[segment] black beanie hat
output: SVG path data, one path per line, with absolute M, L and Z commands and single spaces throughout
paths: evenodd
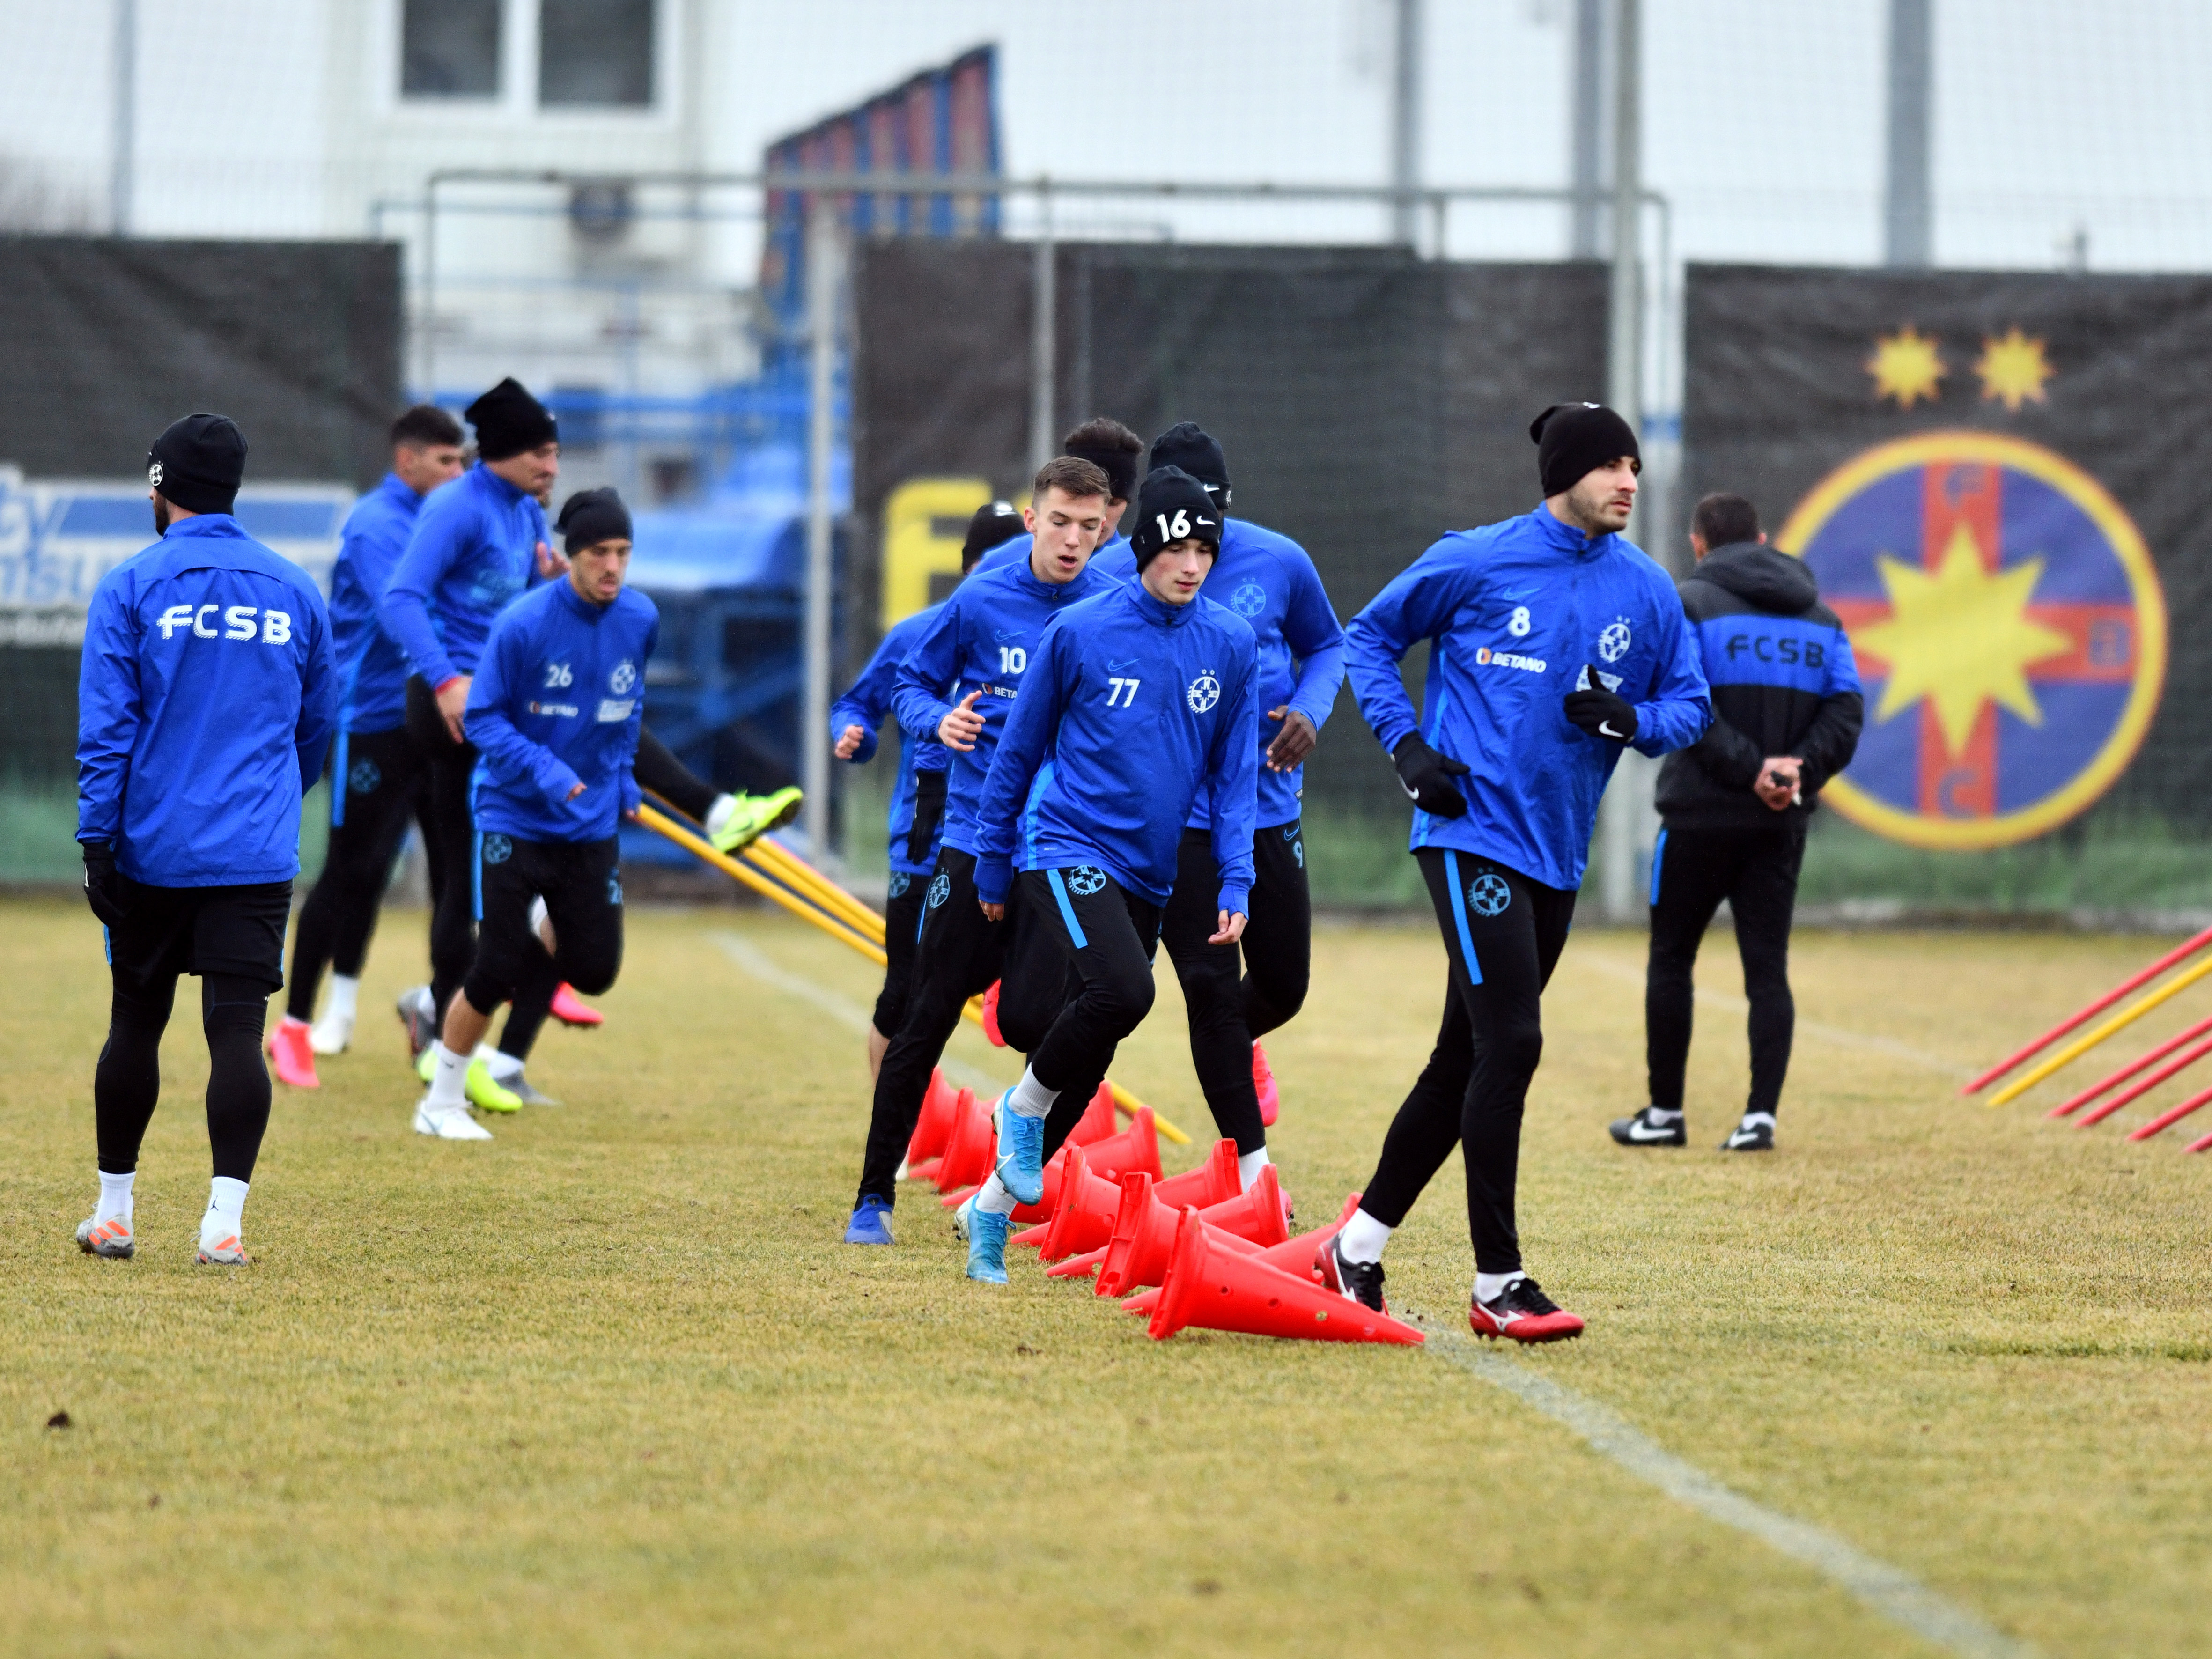
M 1582 402 L 1555 404 L 1536 417 L 1529 428 L 1530 438 L 1538 445 L 1541 492 L 1547 498 L 1563 494 L 1592 470 L 1625 456 L 1640 463 L 1640 451 L 1635 433 L 1620 414 L 1601 404 Z
M 572 553 L 611 538 L 631 539 L 633 526 L 629 510 L 613 488 L 599 488 L 573 494 L 560 510 L 556 527 L 563 534 L 566 550 Z
M 1145 478 L 1136 511 L 1136 524 L 1129 539 L 1139 572 L 1173 541 L 1193 538 L 1212 544 L 1218 553 L 1222 537 L 1219 514 L 1203 483 L 1177 466 L 1156 467 Z
M 1155 471 L 1169 467 L 1177 468 L 1198 480 L 1205 487 L 1218 507 L 1227 509 L 1231 495 L 1224 453 L 1219 443 L 1194 422 L 1182 422 L 1172 427 L 1154 439 L 1151 451 L 1151 468 Z
M 149 483 L 173 505 L 194 514 L 230 513 L 242 478 L 247 447 L 236 424 L 226 416 L 197 412 L 171 423 L 155 442 L 148 455 Z
M 465 416 L 475 429 L 480 457 L 488 462 L 507 459 L 558 440 L 555 417 L 514 378 L 505 378 L 465 410 Z
M 997 547 L 1024 530 L 1022 514 L 1009 502 L 1002 500 L 991 501 L 978 508 L 971 518 L 965 536 L 961 556 L 963 568 L 975 559 Z

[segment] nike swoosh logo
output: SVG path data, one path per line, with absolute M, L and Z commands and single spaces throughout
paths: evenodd
M 1672 1126 L 1656 1127 L 1639 1122 L 1631 1124 L 1628 1133 L 1631 1140 L 1645 1142 L 1672 1139 L 1675 1132 Z
M 1119 672 L 1136 665 L 1139 659 L 1109 660 L 1107 665 L 1110 672 Z
M 1620 740 L 1626 740 L 1628 734 L 1614 731 L 1607 722 L 1601 721 L 1599 729 L 1601 734 Z

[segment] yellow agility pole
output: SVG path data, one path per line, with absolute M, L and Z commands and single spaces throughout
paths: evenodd
M 887 960 L 880 945 L 861 936 L 852 925 L 823 908 L 814 908 L 769 878 L 768 873 L 732 859 L 650 805 L 640 806 L 639 822 L 732 877 L 882 966 Z M 859 900 L 788 854 L 792 863 L 814 878 L 814 882 L 842 896 L 847 905 L 872 915 Z M 1177 1145 L 1189 1145 L 1190 1137 L 1154 1109 L 1157 1132 Z M 1132 1116 L 1145 1104 L 1127 1091 L 1109 1082 L 1115 1104 L 1122 1113 Z M 972 998 L 963 1009 L 963 1017 L 980 1028 L 983 1024 L 980 1001 Z M 781 880 L 781 871 L 770 867 Z
M 2212 973 L 2212 957 L 2191 967 L 2163 987 L 2120 1012 L 1990 1097 L 1988 1104 L 1993 1108 L 2004 1104 L 2200 979 Z
M 885 919 L 789 850 L 763 836 L 745 848 L 742 856 L 880 944 L 884 939 Z
M 796 898 L 762 874 L 724 854 L 651 806 L 640 805 L 637 822 L 677 844 L 802 919 L 806 920 L 882 967 L 887 960 L 882 947 L 861 936 L 848 926 Z

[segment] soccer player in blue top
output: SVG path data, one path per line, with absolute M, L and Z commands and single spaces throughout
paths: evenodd
M 1000 979 L 1011 931 L 978 908 L 974 880 L 980 824 L 976 812 L 993 755 L 1042 633 L 1053 617 L 1114 585 L 1090 568 L 1091 556 L 1103 532 L 1109 483 L 1098 466 L 1062 455 L 1038 471 L 1025 520 L 1035 543 L 1027 561 L 969 575 L 942 605 L 931 628 L 900 665 L 893 703 L 903 730 L 916 739 L 934 737 L 951 753 L 941 849 L 926 893 L 903 1018 L 891 1039 L 876 1079 L 860 1186 L 845 1238 L 854 1243 L 889 1244 L 895 1182 L 931 1076 L 966 1002 Z M 1013 1046 L 1026 1052 L 1024 1012 L 1034 1006 L 1000 1000 L 1000 1028 Z M 1054 1009 L 1037 1009 L 1046 1023 Z
M 560 572 L 538 498 L 551 489 L 559 471 L 559 442 L 554 416 L 510 378 L 483 394 L 464 412 L 477 433 L 480 463 L 426 498 L 409 542 L 383 594 L 380 619 L 409 661 L 405 727 L 426 758 L 442 871 L 431 928 L 433 1024 L 440 1024 L 470 963 L 474 824 L 470 810 L 470 781 L 478 755 L 463 734 L 462 716 L 479 654 L 495 618 L 532 585 Z M 404 1001 L 400 1015 L 411 1023 L 415 1011 Z
M 1038 1041 L 1018 1043 L 1030 1057 L 1021 1079 L 1000 1098 L 997 1169 L 957 1213 L 969 1241 L 968 1277 L 1004 1284 L 1007 1218 L 1018 1203 L 1038 1201 L 1044 1166 L 1103 1079 L 1119 1042 L 1139 1024 L 1153 1002 L 1152 960 L 1194 802 L 1206 796 L 1218 883 L 1213 944 L 1235 945 L 1249 913 L 1257 744 L 1255 637 L 1236 613 L 1199 597 L 1219 549 L 1220 516 L 1198 480 L 1171 466 L 1145 479 L 1132 544 L 1139 576 L 1065 612 L 1044 630 L 1028 681 L 1009 718 L 976 811 L 975 890 L 984 915 L 1000 921 L 1018 879 L 1024 922 L 1057 948 L 1010 962 L 1001 1002 L 1002 1024 L 1019 995 L 1041 994 L 1057 1009 Z M 1062 995 L 1071 963 L 1081 988 L 1071 1001 Z
M 1709 691 L 1674 585 L 1664 571 L 1620 535 L 1632 514 L 1641 463 L 1636 435 L 1615 412 L 1592 404 L 1554 405 L 1532 424 L 1545 499 L 1532 514 L 1436 542 L 1349 624 L 1350 676 L 1360 704 L 1415 804 L 1411 841 L 1437 912 L 1450 969 L 1443 1024 L 1427 1066 L 1395 1117 L 1358 1212 L 1322 1256 L 1325 1270 L 1346 1296 L 1382 1309 L 1383 1245 L 1456 1143 L 1462 1149 L 1476 1270 L 1469 1319 L 1476 1334 L 1535 1342 L 1578 1335 L 1583 1322 L 1558 1307 L 1522 1269 L 1515 1212 L 1518 1145 L 1525 1095 L 1542 1052 L 1540 997 L 1565 945 L 1601 796 L 1626 747 L 1655 757 L 1694 744 L 1712 719 Z M 1400 677 L 1399 662 L 1422 639 L 1431 642 L 1422 714 L 1417 718 Z
M 924 893 L 939 855 L 950 754 L 935 738 L 915 738 L 899 729 L 900 758 L 887 820 L 889 878 L 885 911 L 885 976 L 874 1008 L 867 1040 L 871 1079 L 878 1074 L 890 1039 L 902 1020 Z M 836 759 L 863 765 L 875 757 L 901 663 L 930 630 L 941 608 L 931 605 L 891 626 L 857 679 L 831 708 L 829 726 Z M 970 520 L 961 553 L 963 577 L 989 550 L 1022 530 L 1022 516 L 1006 501 L 994 501 L 978 509 Z
M 1109 478 L 1109 496 L 1101 541 L 1091 555 L 1091 566 L 1098 574 L 1119 580 L 1134 576 L 1134 563 L 1127 542 L 1119 527 L 1135 487 L 1144 443 L 1130 428 L 1111 417 L 1096 416 L 1074 428 L 1063 438 L 1060 453 L 1091 462 Z M 986 554 L 977 568 L 988 572 L 1027 559 L 1032 549 L 1032 538 L 1023 534 L 1006 540 Z
M 349 1047 L 356 1019 L 360 974 L 392 865 L 410 817 L 433 834 L 427 806 L 425 761 L 404 729 L 407 662 L 377 618 L 381 595 L 410 538 L 423 496 L 462 472 L 462 431 L 452 415 L 432 405 L 419 405 L 403 413 L 392 427 L 392 466 L 380 484 L 356 503 L 343 527 L 329 605 L 340 691 L 337 737 L 332 757 L 331 824 L 323 869 L 300 909 L 287 988 L 287 1011 L 268 1043 L 277 1079 L 295 1087 L 319 1087 L 313 1055 L 339 1054 Z M 332 967 L 330 1003 L 320 1021 L 308 1026 L 325 965 Z
M 1239 945 L 1213 944 L 1215 871 L 1206 799 L 1200 795 L 1182 840 L 1175 890 L 1162 922 L 1161 940 L 1177 971 L 1186 1004 L 1194 1066 L 1220 1133 L 1238 1143 L 1241 1178 L 1248 1188 L 1268 1160 L 1265 1128 L 1274 1118 L 1274 1083 L 1257 1039 L 1287 1023 L 1303 1006 L 1310 976 L 1311 914 L 1301 820 L 1302 773 L 1345 678 L 1343 632 L 1311 559 L 1295 541 L 1229 514 L 1232 493 L 1222 446 L 1196 424 L 1186 421 L 1153 440 L 1151 465 L 1179 466 L 1203 484 L 1223 520 L 1220 551 L 1208 580 L 1207 597 L 1245 618 L 1257 636 L 1260 760 L 1253 848 L 1255 876 L 1249 924 Z
M 79 685 L 79 829 L 88 904 L 105 926 L 112 983 L 111 1023 L 94 1082 L 100 1200 L 76 1236 L 86 1252 L 118 1259 L 135 1253 L 132 1188 L 139 1149 L 160 1095 L 160 1048 L 180 975 L 198 975 L 210 1066 L 205 1103 L 214 1174 L 197 1254 L 201 1264 L 243 1264 L 240 1216 L 270 1113 L 270 1087 L 260 1052 L 267 998 L 280 986 L 303 794 L 320 773 L 337 701 L 330 625 L 323 599 L 306 573 L 246 535 L 231 511 L 243 474 L 246 444 L 227 416 L 195 413 L 165 429 L 148 457 L 157 542 L 104 576 L 88 607 Z
M 633 771 L 643 709 L 645 671 L 658 639 L 658 613 L 651 600 L 623 586 L 631 550 L 629 514 L 611 489 L 573 495 L 559 518 L 568 544 L 568 571 L 507 608 L 493 624 L 477 659 L 464 719 L 467 739 L 483 757 L 477 798 L 481 924 L 471 964 L 443 1024 L 429 1090 L 415 1113 L 416 1132 L 452 1140 L 491 1138 L 469 1115 L 464 1081 L 471 1057 L 499 1005 L 566 981 L 588 995 L 606 990 L 619 970 L 623 939 L 617 819 L 635 811 L 641 798 Z M 549 954 L 530 922 L 532 901 L 544 899 L 556 942 Z

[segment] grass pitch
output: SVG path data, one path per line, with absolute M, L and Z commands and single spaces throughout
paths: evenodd
M 1003 1292 L 966 1285 L 942 1211 L 904 1191 L 895 1250 L 840 1246 L 866 1106 L 859 1038 L 838 1019 L 872 999 L 872 970 L 799 925 L 746 911 L 633 914 L 627 969 L 599 1033 L 549 1032 L 532 1074 L 569 1104 L 497 1123 L 490 1146 L 417 1139 L 389 999 L 420 956 L 421 917 L 388 915 L 370 967 L 358 1045 L 306 1097 L 282 1091 L 246 1221 L 254 1267 L 222 1274 L 191 1261 L 206 1174 L 201 1049 L 189 987 L 165 1054 L 166 1094 L 142 1164 L 136 1261 L 83 1259 L 70 1236 L 94 1195 L 89 1079 L 106 1014 L 98 931 L 80 906 L 13 904 L 0 919 L 7 1082 L 1 1095 L 0 1650 L 12 1655 L 729 1654 L 1902 1654 L 1935 1651 L 1814 1571 L 1673 1502 L 1501 1390 L 1428 1352 L 1187 1334 L 1155 1346 L 1134 1321 L 1024 1262 Z M 2154 941 L 1953 935 L 1801 937 L 1798 1056 L 1773 1158 L 1713 1152 L 1741 1103 L 1741 1017 L 1701 1007 L 1688 1152 L 1621 1152 L 1603 1123 L 1641 1101 L 1640 940 L 1585 930 L 1555 979 L 1525 1143 L 1522 1212 L 1531 1267 L 1591 1325 L 1582 1342 L 1516 1355 L 1761 1504 L 1828 1529 L 2050 1654 L 2200 1652 L 2212 1540 L 2212 1269 L 2204 1247 L 2212 1161 L 2120 1138 L 2173 1091 L 2087 1134 L 2040 1119 L 2052 1088 L 1999 1114 L 1954 1098 L 1957 1079 L 2154 954 Z M 1444 958 L 1425 927 L 1325 933 L 1308 1011 L 1269 1044 L 1287 1103 L 1275 1151 L 1309 1223 L 1361 1181 L 1434 1030 Z M 1456 1158 L 1393 1243 L 1391 1291 L 1441 1341 L 1458 1331 L 1470 1267 Z M 1205 1129 L 1168 973 L 1158 1006 L 1115 1074 L 1197 1133 Z M 1704 985 L 1741 988 L 1725 932 L 1711 940 Z M 956 1056 L 1000 1076 L 1010 1068 L 965 1032 Z M 811 1000 L 759 978 L 763 966 L 830 994 Z

